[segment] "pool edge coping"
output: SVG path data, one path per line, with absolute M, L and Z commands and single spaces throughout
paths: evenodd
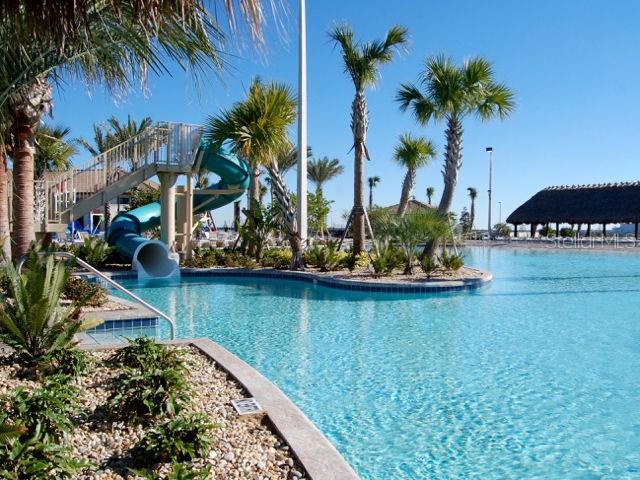
M 228 374 L 246 390 L 248 394 L 257 400 L 274 429 L 290 447 L 292 453 L 300 463 L 310 480 L 359 480 L 361 479 L 333 445 L 318 428 L 279 388 L 250 365 L 217 343 L 207 338 L 196 338 L 160 342 L 178 346 L 193 346 Z M 113 344 L 109 345 L 85 345 L 80 348 L 90 351 L 122 348 L 123 344 Z

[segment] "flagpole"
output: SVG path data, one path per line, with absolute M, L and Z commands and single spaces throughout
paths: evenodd
M 306 9 L 305 0 L 299 0 L 299 73 L 298 96 L 298 131 L 297 154 L 297 201 L 298 205 L 297 212 L 297 223 L 303 247 L 303 249 L 306 245 L 308 235 L 307 220 L 307 93 L 306 62 Z

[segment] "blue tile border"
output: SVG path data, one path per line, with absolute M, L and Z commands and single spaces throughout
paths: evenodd
M 453 280 L 434 280 L 432 284 L 416 283 L 409 284 L 403 283 L 379 283 L 342 279 L 324 275 L 319 275 L 312 272 L 299 272 L 269 269 L 216 268 L 204 269 L 182 268 L 180 273 L 184 277 L 237 277 L 279 279 L 284 280 L 294 280 L 330 288 L 351 291 L 370 292 L 426 294 L 466 291 L 480 288 L 489 284 L 493 276 L 488 272 L 481 271 L 481 278 Z M 113 272 L 110 277 L 115 280 L 137 279 L 137 272 L 131 271 L 129 272 Z
M 137 328 L 156 328 L 158 325 L 158 317 L 138 317 L 140 318 L 118 319 L 113 319 L 107 320 L 93 328 L 86 331 L 90 334 L 113 330 Z

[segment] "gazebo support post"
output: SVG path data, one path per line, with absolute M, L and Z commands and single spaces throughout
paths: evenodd
M 518 223 L 514 224 L 514 238 L 517 238 L 518 236 Z M 637 223 L 636 225 L 636 235 L 637 233 Z M 636 236 L 637 238 L 637 235 Z
M 533 223 L 530 226 L 530 237 L 533 238 L 535 237 L 536 229 L 537 224 Z
M 560 236 L 560 226 L 559 222 L 556 222 L 556 229 L 555 236 L 558 237 Z
M 603 223 L 602 226 L 602 234 L 603 238 L 606 238 L 606 228 L 607 224 L 605 223 Z
M 589 237 L 591 236 L 591 223 L 588 223 L 587 225 L 587 229 L 586 236 Z
M 634 232 L 635 240 L 638 240 L 639 236 L 639 223 L 637 222 L 635 222 L 634 228 Z

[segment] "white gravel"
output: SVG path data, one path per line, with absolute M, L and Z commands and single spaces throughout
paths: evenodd
M 193 397 L 193 408 L 184 413 L 198 412 L 207 414 L 216 427 L 212 431 L 211 449 L 202 459 L 189 462 L 189 466 L 211 466 L 211 479 L 230 480 L 254 480 L 305 479 L 304 469 L 293 459 L 288 447 L 260 416 L 240 417 L 231 406 L 231 400 L 247 397 L 246 392 L 222 370 L 195 348 L 179 346 L 185 353 L 185 357 L 189 364 L 189 379 L 194 391 Z M 107 421 L 100 412 L 111 392 L 111 381 L 118 374 L 117 370 L 106 366 L 102 361 L 113 353 L 101 351 L 89 353 L 94 363 L 89 373 L 79 379 L 80 401 L 84 407 L 87 418 L 81 419 L 71 435 L 65 440 L 80 457 L 90 461 L 94 466 L 76 477 L 80 479 L 132 479 L 137 477 L 129 474 L 119 475 L 118 471 L 124 471 L 122 461 L 126 454 L 144 435 L 146 426 Z M 17 379 L 15 366 L 0 362 L 0 394 L 6 394 L 15 386 L 21 385 L 33 389 L 37 384 L 32 381 Z M 163 478 L 169 466 L 164 464 L 159 470 L 159 478 Z

